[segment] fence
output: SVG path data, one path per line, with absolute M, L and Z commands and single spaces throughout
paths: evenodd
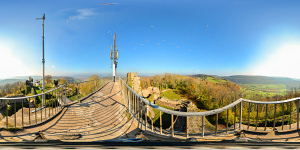
M 81 100 L 94 93 L 101 88 L 108 82 L 108 78 L 101 78 L 103 79 L 92 80 L 75 83 L 69 83 L 48 91 L 43 93 L 31 96 L 24 97 L 8 98 L 0 98 L 0 100 L 5 102 L 6 108 L 3 113 L 6 117 L 0 123 L 0 128 L 6 128 L 27 127 L 39 124 L 48 120 L 60 112 L 64 108 L 66 103 L 73 102 L 69 99 L 71 99 L 80 103 Z M 43 97 L 45 97 L 45 102 L 42 102 Z
M 190 133 L 189 128 L 189 117 L 201 117 L 202 125 L 198 128 L 201 128 L 202 132 L 200 136 L 204 137 L 205 133 L 205 121 L 207 116 L 214 116 L 215 122 L 213 134 L 217 135 L 223 133 L 227 134 L 229 131 L 242 130 L 250 130 L 259 131 L 258 126 L 259 116 L 259 106 L 261 106 L 260 113 L 265 113 L 265 121 L 263 129 L 265 131 L 271 127 L 267 127 L 267 122 L 269 118 L 273 119 L 273 123 L 272 130 L 284 130 L 299 129 L 299 97 L 287 100 L 279 101 L 268 101 L 270 102 L 248 100 L 241 98 L 235 101 L 228 105 L 218 109 L 201 112 L 181 112 L 168 109 L 161 107 L 150 102 L 139 95 L 134 91 L 120 78 L 119 82 L 124 100 L 129 112 L 132 116 L 138 123 L 139 128 L 161 134 L 174 136 L 176 135 L 180 136 L 185 136 L 188 138 Z M 175 132 L 174 129 L 174 117 L 177 116 L 186 117 L 186 128 L 185 133 Z M 159 111 L 159 127 L 154 127 L 153 123 L 153 119 L 149 115 L 149 111 L 148 107 L 151 107 L 157 111 Z M 169 114 L 171 117 L 170 121 L 171 121 L 169 129 L 163 129 L 163 119 L 162 113 Z M 227 116 L 225 121 L 226 127 L 223 129 L 218 129 L 218 123 L 219 125 L 218 116 L 221 112 Z M 250 114 L 252 110 L 256 111 L 255 126 L 256 127 L 250 126 Z M 287 119 L 285 106 L 289 105 L 289 110 L 288 127 L 284 126 L 284 123 Z M 233 119 L 234 119 L 232 127 L 229 127 L 229 111 L 233 112 Z M 292 128 L 292 113 L 296 114 L 296 127 Z M 276 113 L 276 106 L 280 105 L 282 106 L 280 114 Z M 277 116 L 281 116 L 281 126 L 276 127 L 276 121 L 280 121 Z M 273 112 L 273 118 L 269 117 L 272 112 L 267 108 L 274 105 Z M 292 106 L 295 102 L 296 107 L 294 110 Z M 256 106 L 256 110 L 252 105 Z M 244 117 L 247 116 L 247 118 L 243 120 Z
M 65 103 L 66 97 L 66 91 L 65 93 L 66 84 L 46 92 L 39 94 L 31 96 L 24 97 L 8 98 L 0 98 L 0 100 L 1 100 L 5 101 L 6 107 L 6 109 L 3 114 L 5 114 L 5 121 L 6 122 L 2 121 L 5 125 L 2 124 L 2 127 L 11 128 L 21 127 L 25 127 L 35 125 L 43 122 L 46 121 L 54 116 L 58 113 L 63 109 L 64 105 L 65 104 L 61 105 L 58 101 L 63 101 L 61 102 Z M 45 101 L 43 106 L 42 98 L 44 96 L 45 97 Z M 17 111 L 17 107 L 22 110 L 20 111 L 22 112 Z M 28 105 L 28 109 L 23 107 Z M 10 115 L 10 114 L 14 116 L 10 116 Z M 18 122 L 17 120 L 18 117 Z M 1 123 L 0 126 L 1 127 Z

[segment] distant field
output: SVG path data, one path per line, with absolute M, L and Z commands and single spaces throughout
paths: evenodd
M 185 99 L 185 97 L 183 97 L 178 93 L 179 92 L 173 89 L 169 89 L 171 90 L 168 90 L 162 93 L 161 96 L 166 97 L 171 100 L 178 99 Z
M 287 91 L 286 86 L 285 84 L 239 84 L 242 88 L 248 91 L 252 91 L 258 93 L 260 93 L 264 95 L 265 94 L 269 94 L 270 96 L 275 95 L 280 95 L 284 94 L 285 91 Z

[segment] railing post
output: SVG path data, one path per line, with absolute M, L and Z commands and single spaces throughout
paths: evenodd
M 234 107 L 234 130 L 236 130 L 236 104 Z
M 80 103 L 79 96 L 79 83 L 77 83 L 77 99 L 78 103 Z
M 45 105 L 42 105 L 40 110 L 41 114 L 41 123 L 42 121 L 42 110 L 43 112 L 42 107 Z
M 292 112 L 292 104 L 290 100 L 290 119 L 289 117 L 290 121 L 289 119 L 290 127 L 291 130 L 291 124 Z
M 31 116 L 30 105 L 30 101 L 31 101 L 29 97 L 28 105 L 29 103 L 28 109 L 29 107 L 29 125 L 31 125 L 31 121 L 30 116 Z
M 162 116 L 161 111 L 159 111 L 160 113 L 160 134 L 162 134 Z
M 242 127 L 242 100 L 240 103 L 240 110 L 239 123 L 239 128 L 241 131 Z
M 47 120 L 46 109 L 47 108 L 46 101 L 46 95 L 44 93 L 45 101 L 44 105 L 45 115 L 45 120 Z
M 216 115 L 216 120 L 215 131 L 215 135 L 217 135 L 218 125 L 218 112 Z
M 24 115 L 23 106 L 24 108 L 23 103 L 24 99 L 22 99 L 22 127 L 24 127 Z M 29 114 L 30 116 L 30 113 Z
M 229 114 L 229 109 L 227 109 L 227 115 L 226 128 L 226 133 L 228 133 L 228 116 L 229 118 L 228 114 L 229 116 L 228 112 Z
M 53 106 L 54 100 L 53 99 L 54 95 L 53 97 L 53 92 L 52 90 L 51 98 L 52 110 L 52 116 L 54 115 L 53 112 L 53 108 L 54 110 Z
M 6 100 L 6 128 L 8 128 L 8 116 L 9 118 L 8 109 L 8 100 Z
M 174 130 L 173 117 L 175 115 L 171 114 L 171 134 L 173 138 L 174 136 Z
M 284 128 L 284 103 L 282 103 L 282 131 Z
M 273 127 L 273 131 L 275 131 L 276 117 L 276 104 L 274 104 L 274 114 Z
M 266 132 L 267 122 L 267 116 L 268 108 L 268 104 L 266 104 L 266 108 L 265 119 L 265 129 L 264 129 Z
M 14 100 L 14 114 L 15 112 L 14 116 L 15 128 L 16 126 L 16 100 Z
M 298 98 L 296 105 L 297 105 L 296 109 L 297 107 L 297 130 L 299 130 L 299 100 Z
M 249 102 L 248 115 L 248 125 L 247 129 L 249 130 L 250 124 L 250 115 L 251 103 Z
M 189 138 L 189 117 L 187 115 L 186 120 L 186 138 Z
M 205 130 L 204 132 L 205 128 L 204 129 L 205 126 L 204 121 L 205 123 L 204 118 L 206 116 L 202 116 L 202 137 L 204 137 L 204 134 Z
M 145 110 L 146 108 L 145 117 L 145 130 L 147 130 L 147 119 L 148 109 L 148 105 L 145 104 Z
M 37 124 L 37 117 L 36 104 L 36 97 L 34 97 L 34 101 L 35 113 L 35 121 L 36 123 L 34 124 Z
M 256 112 L 257 110 L 256 121 L 256 125 L 255 130 L 257 130 L 258 122 L 258 112 L 259 106 L 258 108 L 259 104 L 257 102 L 257 108 Z

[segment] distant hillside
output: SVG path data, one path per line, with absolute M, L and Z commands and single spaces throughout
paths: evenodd
M 189 76 L 196 77 L 201 78 L 201 79 L 209 81 L 215 83 L 223 83 L 228 82 L 228 79 L 222 77 L 210 75 L 201 74 L 197 74 L 195 75 L 191 75 Z
M 224 76 L 223 78 L 227 79 L 235 83 L 242 84 L 285 84 L 287 89 L 290 89 L 294 87 L 299 87 L 300 85 L 300 81 L 289 78 L 280 77 L 276 77 L 258 76 L 254 76 L 240 75 L 236 75 L 234 76 Z
M 0 80 L 0 86 L 2 86 L 8 83 L 10 83 L 11 84 L 16 82 L 19 81 L 25 82 L 25 80 L 23 79 L 3 79 L 5 80 Z

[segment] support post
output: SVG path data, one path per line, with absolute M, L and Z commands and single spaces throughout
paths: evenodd
M 204 131 L 205 133 L 204 129 L 205 131 L 205 126 L 204 121 L 205 123 L 204 118 L 206 116 L 202 116 L 202 137 L 204 137 Z
M 266 108 L 265 119 L 265 126 L 264 130 L 266 131 L 267 123 L 267 116 L 268 108 L 268 104 L 266 104 Z
M 282 103 L 282 131 L 284 128 L 284 103 Z
M 218 125 L 218 114 L 217 112 L 216 117 L 215 130 L 215 135 L 217 135 Z
M 186 120 L 186 138 L 189 138 L 189 117 L 187 115 Z
M 250 124 L 250 115 L 251 103 L 249 101 L 248 114 L 248 125 L 247 129 L 249 130 Z
M 241 131 L 242 127 L 242 100 L 240 103 L 240 110 L 239 123 L 239 128 Z
M 297 130 L 299 130 L 299 100 L 298 98 L 296 105 L 297 105 L 296 109 L 297 107 Z
M 273 131 L 275 131 L 276 119 L 276 104 L 274 104 L 274 114 L 273 127 Z
M 174 136 L 174 128 L 173 119 L 174 115 L 172 113 L 171 115 L 171 134 L 173 138 Z

